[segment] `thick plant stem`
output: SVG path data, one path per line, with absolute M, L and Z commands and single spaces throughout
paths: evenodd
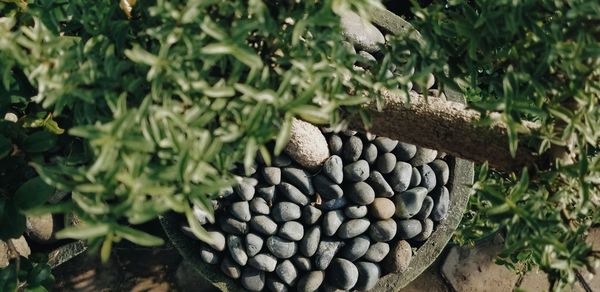
M 374 104 L 367 106 L 371 114 L 372 120 L 372 127 L 366 130 L 359 117 L 351 119 L 350 128 L 366 131 L 379 135 L 429 148 L 436 149 L 458 157 L 480 163 L 487 161 L 492 168 L 508 171 L 519 170 L 524 166 L 531 166 L 536 163 L 537 158 L 530 149 L 520 145 L 514 158 L 510 154 L 506 128 L 503 123 L 497 122 L 491 125 L 482 125 L 478 123 L 481 118 L 477 111 L 467 109 L 465 105 L 457 102 L 448 101 L 434 97 L 425 98 L 417 94 L 403 96 L 385 92 L 385 104 L 382 110 L 378 111 Z

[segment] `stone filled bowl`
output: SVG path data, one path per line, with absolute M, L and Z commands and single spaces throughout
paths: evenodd
M 450 203 L 447 218 L 439 222 L 431 236 L 419 247 L 413 255 L 408 269 L 402 273 L 392 273 L 382 276 L 375 287 L 370 291 L 396 291 L 406 286 L 417 277 L 433 263 L 443 250 L 449 241 L 461 220 L 468 201 L 470 191 L 469 186 L 473 183 L 474 168 L 473 163 L 459 158 L 450 157 L 446 160 L 451 170 L 449 180 L 446 185 L 450 194 Z M 200 244 L 195 240 L 185 235 L 181 230 L 181 215 L 170 213 L 159 218 L 167 235 L 184 259 L 191 263 L 192 267 L 217 288 L 223 291 L 244 291 L 243 287 L 235 280 L 228 277 L 221 272 L 218 265 L 211 265 L 204 262 L 200 256 Z M 383 30 L 393 33 L 410 29 L 410 25 L 399 17 L 388 11 L 383 10 L 374 12 L 373 22 Z M 450 101 L 464 102 L 464 98 L 457 94 L 445 94 Z
M 370 291 L 396 291 L 407 285 L 417 277 L 434 262 L 449 241 L 462 218 L 469 196 L 469 186 L 473 181 L 473 163 L 465 160 L 451 157 L 448 162 L 452 171 L 447 186 L 450 193 L 450 203 L 447 219 L 441 221 L 428 240 L 416 250 L 406 271 L 402 273 L 385 275 L 380 278 L 376 286 Z M 217 288 L 223 291 L 240 291 L 244 290 L 238 282 L 222 273 L 218 265 L 211 265 L 204 262 L 200 257 L 200 244 L 195 240 L 185 235 L 180 229 L 181 215 L 169 213 L 161 217 L 160 221 L 168 237 L 181 254 L 193 267 L 197 271 Z

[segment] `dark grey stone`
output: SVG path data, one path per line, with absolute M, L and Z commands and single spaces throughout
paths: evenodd
M 220 190 L 218 194 L 219 198 L 223 199 L 224 198 L 228 198 L 230 195 L 234 194 L 234 191 L 232 186 L 227 186 Z
M 423 187 L 416 187 L 394 196 L 394 203 L 396 208 L 395 215 L 398 218 L 403 219 L 407 219 L 412 217 L 418 213 L 421 209 L 424 200 L 427 195 L 427 189 Z
M 262 175 L 266 183 L 270 185 L 276 185 L 280 183 L 281 181 L 281 169 L 277 167 L 264 167 L 262 170 Z
M 375 198 L 375 193 L 372 187 L 368 184 L 364 182 L 359 182 L 349 185 L 345 189 L 345 197 L 346 197 L 353 202 L 359 205 L 367 205 L 373 202 Z
M 417 147 L 415 145 L 401 142 L 399 142 L 393 152 L 396 156 L 398 160 L 407 162 L 411 160 L 415 155 L 417 151 Z
M 275 204 L 271 212 L 271 217 L 277 222 L 285 222 L 295 220 L 301 218 L 301 212 L 300 207 L 296 204 L 289 202 L 282 201 Z
M 257 194 L 266 201 L 268 202 L 272 202 L 274 197 L 275 191 L 275 186 L 271 186 L 267 187 L 261 187 L 256 189 Z
M 346 196 L 342 196 L 342 197 L 337 199 L 326 201 L 321 205 L 321 209 L 326 211 L 331 210 L 335 210 L 343 208 L 347 206 L 348 204 L 348 200 L 347 202 Z
M 252 229 L 264 235 L 274 235 L 277 230 L 277 225 L 270 217 L 263 215 L 257 215 L 259 216 L 254 216 L 250 221 L 250 225 Z
M 339 250 L 343 247 L 344 243 L 341 241 L 334 240 L 330 238 L 325 238 L 327 239 L 322 239 L 320 243 L 316 253 L 313 258 L 314 262 L 315 268 L 319 270 L 324 270 L 328 267 L 332 260 L 336 255 Z
M 328 282 L 334 286 L 341 289 L 345 290 L 349 290 L 354 287 L 358 279 L 358 270 L 355 265 L 351 262 L 345 259 L 341 258 L 335 258 L 332 262 L 326 272 Z
M 211 249 L 202 247 L 200 251 L 200 256 L 202 260 L 206 263 L 213 265 L 218 264 L 220 261 L 220 254 L 215 251 Z
M 246 252 L 249 257 L 252 257 L 258 254 L 262 249 L 264 242 L 263 238 L 253 233 L 250 233 L 246 235 L 245 242 Z
M 298 270 L 304 272 L 310 271 L 312 267 L 312 264 L 309 258 L 297 255 L 291 258 L 292 261 Z
M 373 25 L 361 19 L 359 15 L 349 10 L 342 14 L 340 21 L 344 38 L 354 45 L 355 48 L 359 50 L 364 50 L 368 52 L 374 53 L 380 50 L 379 46 L 385 43 L 385 39 L 382 33 Z
M 313 178 L 313 182 L 316 190 L 321 196 L 324 200 L 328 200 L 340 198 L 343 194 L 343 191 L 340 186 L 323 175 L 318 175 Z
M 370 225 L 370 221 L 366 219 L 353 219 L 343 223 L 339 228 L 337 232 L 337 236 L 342 239 L 348 239 L 353 238 L 364 233 L 368 229 Z
M 308 195 L 313 195 L 315 191 L 309 173 L 301 169 L 291 167 L 287 167 L 282 169 L 282 175 L 285 181 L 290 183 L 299 189 L 303 194 Z
M 429 217 L 433 209 L 434 205 L 434 201 L 430 196 L 426 196 L 423 202 L 421 209 L 414 217 L 415 219 L 424 220 L 425 218 Z
M 240 266 L 236 264 L 236 263 L 230 256 L 226 256 L 221 263 L 220 268 L 223 273 L 229 277 L 234 279 L 238 279 L 241 275 L 241 270 Z
M 339 255 L 351 261 L 354 261 L 361 257 L 365 255 L 370 245 L 370 239 L 366 235 L 362 235 L 354 238 L 347 242 L 346 246 L 342 250 Z
M 361 291 L 365 291 L 370 290 L 375 287 L 381 275 L 381 271 L 380 267 L 376 264 L 369 262 L 357 262 L 356 266 L 358 270 L 358 280 L 354 288 L 355 289 Z
M 278 167 L 286 167 L 290 165 L 291 165 L 292 161 L 290 157 L 283 153 L 278 156 L 273 157 L 272 162 L 273 166 Z
M 372 240 L 380 242 L 386 242 L 392 240 L 395 236 L 397 232 L 397 226 L 396 222 L 392 219 L 385 220 L 381 220 L 373 223 L 369 228 L 369 235 Z
M 207 231 L 208 235 L 212 238 L 213 241 L 211 243 L 207 243 L 211 248 L 218 251 L 222 251 L 224 250 L 226 245 L 226 241 L 225 237 L 223 233 L 219 231 Z
M 371 245 L 364 256 L 361 258 L 367 261 L 377 263 L 381 261 L 386 257 L 390 250 L 389 244 L 384 242 L 378 242 L 376 243 Z
M 362 142 L 360 138 L 355 136 L 352 136 L 344 143 L 342 151 L 342 156 L 344 160 L 349 162 L 353 162 L 359 159 L 360 155 L 362 154 L 363 146 Z
M 383 174 L 387 174 L 391 172 L 394 168 L 396 164 L 396 157 L 394 154 L 390 153 L 383 153 L 385 154 L 379 156 L 376 161 L 376 168 L 379 172 Z
M 398 145 L 398 141 L 397 140 L 393 140 L 389 138 L 385 137 L 378 137 L 373 141 L 373 145 L 374 143 L 378 149 L 380 154 L 392 152 L 397 146 Z
M 370 171 L 369 164 L 364 160 L 359 160 L 349 164 L 343 167 L 344 179 L 346 181 L 356 182 L 360 182 L 366 180 L 369 176 L 369 169 Z
M 333 236 L 337 231 L 340 226 L 344 220 L 343 210 L 334 210 L 326 213 L 325 214 L 323 220 L 323 233 L 328 236 Z
M 322 214 L 322 211 L 315 207 L 311 205 L 310 205 L 303 207 L 302 214 L 302 220 L 304 224 L 308 226 L 314 224 L 318 221 Z
M 274 276 L 270 275 L 268 275 L 266 279 L 266 287 L 272 292 L 287 292 L 289 287 L 278 278 Z
M 285 182 L 283 182 L 277 186 L 277 191 L 291 201 L 302 206 L 306 206 L 309 202 L 309 200 L 307 196 L 303 194 L 300 190 L 293 185 Z
M 434 172 L 436 177 L 436 184 L 439 186 L 446 185 L 449 179 L 450 171 L 448 164 L 445 161 L 440 159 L 437 159 L 432 162 L 429 165 Z
M 392 188 L 396 192 L 402 192 L 409 188 L 412 174 L 412 166 L 408 163 L 402 161 L 398 161 L 394 169 L 389 175 L 387 180 Z
M 278 277 L 285 283 L 291 286 L 295 284 L 296 280 L 297 280 L 298 274 L 296 267 L 294 266 L 290 260 L 285 260 L 280 263 L 276 267 L 275 271 Z
M 250 211 L 255 212 L 253 213 L 264 215 L 268 215 L 270 212 L 270 208 L 267 203 L 265 199 L 257 196 L 253 198 L 250 202 Z
M 221 229 L 226 233 L 237 235 L 243 235 L 247 233 L 248 231 L 248 226 L 246 222 L 243 222 L 230 217 L 226 217 L 222 220 L 218 220 L 221 224 Z
M 283 224 L 279 230 L 278 235 L 282 237 L 283 238 L 294 241 L 297 241 L 303 238 L 304 234 L 304 226 L 301 224 L 295 221 L 288 221 Z
M 242 286 L 250 291 L 262 291 L 265 285 L 265 272 L 248 266 L 243 268 L 242 274 L 240 279 Z
M 433 170 L 429 165 L 425 164 L 417 167 L 421 175 L 421 181 L 420 186 L 424 187 L 426 188 L 428 192 L 430 192 L 436 187 L 436 183 L 437 181 L 436 176 Z
M 233 188 L 236 194 L 243 200 L 247 201 L 251 200 L 254 196 L 255 192 L 255 188 L 246 180 L 243 180 L 233 187 Z
M 419 171 L 414 166 L 412 169 L 412 174 L 409 187 L 414 187 L 420 185 L 421 181 L 421 175 Z
M 356 62 L 356 66 L 358 66 L 368 70 L 372 68 L 377 64 L 377 60 L 374 56 L 367 52 L 362 50 L 358 52 L 358 54 Z
M 255 256 L 248 259 L 248 265 L 249 265 L 259 270 L 268 272 L 272 272 L 274 271 L 277 264 L 277 259 L 271 255 L 263 253 L 264 254 L 258 254 Z
M 312 257 L 315 253 L 319 245 L 320 240 L 321 236 L 321 227 L 317 225 L 318 226 L 314 226 L 306 232 L 304 237 L 300 240 L 299 247 L 300 253 L 308 257 Z
M 387 181 L 385 179 L 381 173 L 377 171 L 371 171 L 369 178 L 367 179 L 367 183 L 374 189 L 376 197 L 384 197 L 389 198 L 393 196 L 394 195 L 394 191 Z
M 368 211 L 367 206 L 361 205 L 355 205 L 344 208 L 344 212 L 345 216 L 351 219 L 357 219 L 362 218 L 367 215 Z
M 325 275 L 324 271 L 313 271 L 311 272 L 306 274 L 298 281 L 297 286 L 297 291 L 302 292 L 314 292 L 318 290 L 321 286 L 324 280 L 324 275 Z
M 419 233 L 416 237 L 412 238 L 417 241 L 424 241 L 428 239 L 431 235 L 433 233 L 434 223 L 430 218 L 426 218 L 425 220 L 421 221 L 422 229 L 421 233 Z
M 414 237 L 421 233 L 422 229 L 421 223 L 417 220 L 413 219 L 409 219 L 405 220 L 399 220 L 397 223 L 398 232 L 397 230 L 398 238 L 401 239 L 406 240 Z
M 230 212 L 235 218 L 240 220 L 244 222 L 248 222 L 251 218 L 250 210 L 248 201 L 239 201 L 231 204 L 230 208 Z
M 267 243 L 266 245 L 269 250 L 272 254 L 278 258 L 282 259 L 286 259 L 292 257 L 298 251 L 298 246 L 296 242 L 286 240 L 280 237 L 275 235 L 276 236 L 271 236 L 267 239 Z
M 342 140 L 338 135 L 334 134 L 332 134 L 327 140 L 328 146 L 331 154 L 334 155 L 340 155 L 342 154 L 342 150 L 343 144 Z
M 247 254 L 245 253 L 243 245 L 243 241 L 240 237 L 233 235 L 229 235 L 227 238 L 227 245 L 229 253 L 234 261 L 240 265 L 245 266 L 247 262 L 248 258 Z
M 325 175 L 335 183 L 339 184 L 342 183 L 343 179 L 343 164 L 342 160 L 339 156 L 335 155 L 333 155 L 325 161 L 322 170 L 323 174 Z
M 376 146 L 373 144 L 369 143 L 363 148 L 363 152 L 361 157 L 370 164 L 373 164 L 376 160 L 378 155 L 378 151 Z
M 448 215 L 449 203 L 450 203 L 449 192 L 445 186 L 442 186 L 435 189 L 431 192 L 431 196 L 434 201 L 434 206 L 430 215 L 432 220 L 436 221 L 440 221 L 446 219 Z

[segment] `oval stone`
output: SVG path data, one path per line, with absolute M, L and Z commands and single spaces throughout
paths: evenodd
M 309 202 L 309 200 L 307 196 L 303 194 L 300 190 L 293 185 L 285 182 L 283 182 L 277 186 L 277 191 L 278 191 L 282 194 L 288 199 L 292 202 L 302 206 L 306 206 Z
M 334 240 L 331 238 L 327 238 L 320 241 L 318 249 L 313 258 L 316 269 L 320 270 L 324 270 L 328 267 L 332 260 L 336 255 L 339 250 L 344 246 L 344 242 Z
M 417 147 L 416 153 L 410 162 L 413 166 L 419 166 L 430 163 L 435 160 L 437 155 L 437 151 L 435 150 L 422 147 Z
M 257 194 L 266 201 L 268 202 L 272 202 L 275 192 L 275 186 L 269 186 L 267 187 L 260 187 L 256 189 Z
M 407 163 L 402 161 L 398 161 L 392 172 L 388 176 L 388 181 L 390 185 L 395 192 L 401 192 L 405 191 L 409 187 L 412 175 L 412 166 Z
M 259 216 L 254 216 L 250 221 L 250 225 L 253 230 L 260 233 L 264 235 L 274 235 L 277 230 L 277 225 L 270 217 L 263 215 L 257 215 Z
M 264 198 L 260 197 L 257 196 L 252 199 L 249 206 L 250 207 L 250 211 L 254 212 L 255 214 L 268 215 L 270 212 L 270 208 Z
M 313 271 L 307 274 L 306 274 L 298 281 L 297 286 L 297 291 L 302 292 L 313 292 L 317 291 L 323 282 L 325 273 L 323 272 L 325 271 Z
M 225 237 L 223 233 L 218 231 L 209 231 L 207 232 L 210 238 L 212 238 L 212 242 L 208 243 L 207 244 L 212 248 L 218 251 L 222 251 L 224 250 L 226 245 L 226 241 Z
M 236 264 L 234 260 L 230 257 L 226 256 L 221 263 L 220 268 L 223 273 L 229 277 L 234 279 L 238 279 L 241 275 L 241 270 L 240 266 Z
M 390 252 L 389 256 L 387 256 L 383 264 L 384 264 L 385 270 L 390 273 L 404 273 L 408 269 L 410 262 L 412 258 L 412 252 L 410 244 L 406 240 L 401 240 L 393 245 Z
M 387 181 L 385 179 L 382 174 L 377 171 L 372 171 L 370 174 L 369 178 L 367 179 L 367 183 L 374 189 L 376 197 L 384 197 L 388 198 L 393 196 L 394 195 L 394 191 Z
M 434 201 L 430 196 L 426 196 L 423 202 L 421 209 L 414 217 L 415 218 L 420 220 L 424 220 L 425 218 L 429 217 L 433 209 L 434 205 Z
M 394 215 L 395 211 L 395 206 L 393 201 L 387 198 L 379 197 L 374 199 L 373 203 L 369 205 L 369 215 L 374 218 L 379 219 L 389 219 Z
M 355 48 L 374 53 L 380 50 L 379 46 L 385 42 L 385 39 L 382 33 L 372 24 L 364 20 L 357 14 L 349 10 L 341 15 L 340 21 L 344 38 L 354 45 Z
M 354 238 L 349 241 L 344 247 L 340 253 L 340 256 L 349 260 L 354 261 L 361 257 L 365 255 L 370 246 L 370 240 L 366 235 L 362 235 Z
M 376 161 L 375 164 L 376 164 L 376 168 L 379 172 L 383 174 L 387 174 L 391 172 L 394 168 L 397 161 L 396 160 L 396 156 L 391 153 L 386 153 L 384 154 L 379 156 Z
M 341 258 L 337 258 L 332 261 L 330 266 L 326 272 L 328 281 L 336 287 L 345 290 L 349 290 L 354 287 L 358 279 L 358 270 L 355 265 L 351 262 L 345 259 Z
M 384 242 L 392 240 L 395 236 L 397 232 L 397 226 L 396 222 L 392 219 L 385 220 L 381 220 L 374 223 L 369 227 L 369 235 L 371 239 L 375 241 Z
M 299 243 L 299 247 L 300 251 L 304 256 L 311 257 L 314 255 L 319 245 L 321 234 L 321 229 L 319 225 L 314 226 L 306 232 L 304 236 Z
M 448 165 L 445 161 L 440 159 L 437 159 L 432 162 L 428 165 L 431 167 L 435 174 L 436 178 L 436 184 L 439 186 L 446 185 L 449 179 L 450 170 Z
M 393 151 L 393 152 L 396 156 L 398 160 L 405 161 L 410 161 L 415 155 L 417 151 L 417 147 L 415 145 L 401 142 L 399 142 Z
M 298 246 L 296 242 L 286 240 L 278 236 L 270 236 L 267 240 L 267 247 L 272 254 L 278 258 L 282 259 L 286 259 L 292 257 L 298 251 Z
M 346 187 L 345 194 L 350 200 L 356 204 L 361 205 L 367 205 L 373 202 L 375 198 L 375 192 L 371 186 L 364 182 L 357 182 Z
M 421 224 L 418 220 L 412 219 L 408 219 L 406 220 L 399 220 L 397 223 L 397 231 L 399 239 L 401 239 L 405 240 L 413 238 L 419 234 L 420 232 L 421 234 L 422 228 Z
M 426 220 L 421 221 L 422 229 L 421 233 L 415 237 L 414 236 L 414 240 L 419 241 L 424 241 L 428 239 L 431 235 L 433 231 L 434 225 L 434 224 L 432 220 L 428 218 L 424 219 Z
M 227 217 L 225 219 L 221 221 L 221 229 L 225 232 L 230 234 L 239 235 L 243 235 L 247 233 L 248 231 L 248 226 L 246 222 L 239 221 L 233 218 Z
M 340 227 L 337 232 L 337 236 L 342 239 L 348 239 L 353 238 L 365 232 L 369 228 L 370 224 L 369 220 L 365 219 L 353 219 L 343 223 Z
M 303 238 L 304 234 L 304 226 L 301 224 L 295 221 L 289 221 L 285 223 L 284 223 L 279 230 L 278 235 L 282 237 L 283 238 L 288 239 L 293 241 L 297 241 Z
M 227 237 L 227 244 L 229 252 L 233 260 L 237 263 L 242 266 L 245 266 L 247 262 L 248 258 L 248 257 L 244 250 L 243 243 L 242 239 L 240 237 L 233 235 L 231 235 Z
M 378 155 L 378 151 L 376 146 L 370 143 L 364 147 L 361 157 L 363 160 L 367 161 L 367 163 L 371 164 L 375 163 L 376 160 Z
M 347 181 L 357 182 L 361 182 L 365 180 L 369 177 L 369 167 L 368 163 L 364 160 L 359 160 L 349 164 L 343 167 L 344 179 Z
M 315 191 L 310 177 L 309 173 L 299 168 L 287 167 L 282 170 L 282 175 L 285 181 L 290 183 L 293 185 L 305 195 L 313 195 Z
M 256 256 L 249 258 L 248 262 L 248 266 L 249 265 L 259 270 L 268 272 L 272 272 L 274 271 L 277 264 L 277 259 L 271 255 L 270 254 L 266 254 L 262 253 L 264 254 L 257 254 Z
M 385 137 L 377 137 L 373 142 L 377 147 L 380 153 L 386 153 L 391 152 L 395 149 L 398 144 L 398 140 L 393 140 L 389 138 Z
M 366 291 L 370 290 L 375 287 L 381 275 L 381 271 L 378 265 L 370 262 L 357 262 L 356 266 L 358 270 L 358 280 L 354 288 L 355 289 L 361 291 Z
M 220 254 L 215 251 L 214 250 L 202 247 L 200 250 L 200 256 L 202 260 L 206 263 L 213 265 L 219 263 L 220 259 Z
M 414 167 L 413 166 L 412 173 L 410 184 L 410 188 L 411 187 L 419 186 L 421 182 L 421 175 L 418 169 Z
M 364 256 L 361 258 L 364 259 L 364 260 L 377 263 L 381 261 L 386 257 L 389 252 L 390 248 L 388 243 L 382 242 L 378 242 L 376 243 L 371 245 Z
M 431 218 L 435 221 L 440 221 L 446 219 L 448 215 L 449 203 L 449 191 L 444 185 L 435 189 L 431 192 L 431 196 L 434 201 L 434 206 L 431 213 Z
M 270 291 L 275 292 L 287 292 L 289 287 L 278 278 L 271 275 L 268 275 L 266 279 L 266 286 Z
M 341 155 L 342 151 L 343 144 L 342 140 L 338 135 L 334 134 L 332 134 L 327 140 L 329 150 L 332 155 Z
M 355 136 L 352 136 L 344 143 L 342 151 L 342 155 L 344 159 L 345 160 L 349 162 L 353 162 L 359 159 L 360 155 L 362 154 L 363 146 L 362 142 L 360 138 Z
M 233 187 L 234 191 L 242 200 L 247 201 L 251 200 L 254 196 L 255 192 L 255 189 L 253 185 L 248 182 L 250 181 L 244 180 L 243 180 Z
M 429 165 L 422 165 L 417 167 L 421 175 L 421 181 L 420 186 L 425 187 L 429 193 L 430 192 L 436 187 L 437 178 L 434 172 Z
M 245 242 L 246 252 L 249 257 L 252 257 L 258 254 L 261 250 L 263 246 L 264 242 L 263 238 L 255 234 L 251 233 L 250 233 L 246 235 Z
M 263 177 L 263 178 L 267 184 L 272 185 L 276 185 L 280 183 L 281 181 L 281 169 L 278 167 L 264 167 L 261 172 Z
M 250 291 L 262 291 L 264 287 L 265 283 L 265 274 L 264 272 L 249 266 L 244 268 L 242 272 L 241 279 L 242 286 Z
M 348 200 L 347 202 L 346 196 L 342 196 L 342 197 L 337 199 L 326 201 L 321 205 L 320 204 L 321 209 L 326 211 L 331 210 L 335 210 L 343 208 L 347 206 L 348 204 Z
M 292 261 L 298 270 L 306 272 L 311 270 L 312 265 L 310 260 L 309 258 L 297 255 L 291 258 Z
M 367 211 L 367 206 L 361 205 L 358 206 L 354 205 L 345 208 L 344 211 L 345 216 L 352 219 L 358 219 L 363 217 L 367 215 L 368 209 Z
M 301 211 L 298 205 L 291 202 L 287 202 L 283 201 L 275 204 L 271 212 L 272 218 L 277 222 L 285 222 L 295 220 L 301 218 Z
M 343 211 L 339 210 L 328 211 L 324 216 L 323 221 L 323 233 L 328 236 L 333 236 L 337 231 L 340 226 L 344 220 L 344 218 Z
M 250 210 L 248 201 L 238 201 L 240 202 L 235 202 L 231 204 L 230 208 L 230 212 L 235 218 L 240 220 L 244 222 L 248 222 L 251 218 Z
M 323 166 L 322 170 L 323 174 L 329 178 L 333 183 L 341 184 L 343 180 L 343 163 L 341 157 L 336 155 L 332 155 L 331 157 L 326 160 Z
M 395 211 L 395 216 L 401 219 L 407 219 L 412 217 L 418 213 L 421 209 L 424 200 L 427 195 L 428 190 L 423 187 L 416 187 L 399 194 L 394 197 Z
M 340 186 L 332 181 L 326 177 L 322 175 L 318 175 L 313 178 L 313 182 L 317 193 L 320 194 L 323 199 L 326 200 L 336 199 L 342 197 L 343 191 Z
M 312 225 L 316 223 L 322 215 L 322 211 L 315 207 L 311 205 L 310 205 L 303 207 L 302 214 L 302 221 L 307 225 Z
M 298 276 L 298 274 L 296 268 L 292 263 L 292 262 L 288 260 L 284 260 L 284 261 L 278 264 L 275 270 L 276 273 L 279 278 L 285 283 L 291 286 L 294 284 Z

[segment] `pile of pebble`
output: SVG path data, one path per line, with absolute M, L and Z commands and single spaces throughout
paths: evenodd
M 197 208 L 195 214 L 215 241 L 210 245 L 202 244 L 200 257 L 208 264 L 218 265 L 224 274 L 239 281 L 244 288 L 253 291 L 268 289 L 272 291 L 286 291 L 293 287 L 297 291 L 332 290 L 370 290 L 384 273 L 401 272 L 409 266 L 412 250 L 429 238 L 438 222 L 446 218 L 449 204 L 449 192 L 446 187 L 451 171 L 445 159 L 435 151 L 385 138 L 353 132 L 335 133 L 324 131 L 331 156 L 325 162 L 320 170 L 309 172 L 285 155 L 274 158 L 271 166 L 259 163 L 255 173 L 245 178 L 235 187 L 222 193 L 223 197 L 216 202 L 216 223 L 207 222 L 207 216 Z M 189 228 L 184 226 L 187 233 L 191 234 Z

